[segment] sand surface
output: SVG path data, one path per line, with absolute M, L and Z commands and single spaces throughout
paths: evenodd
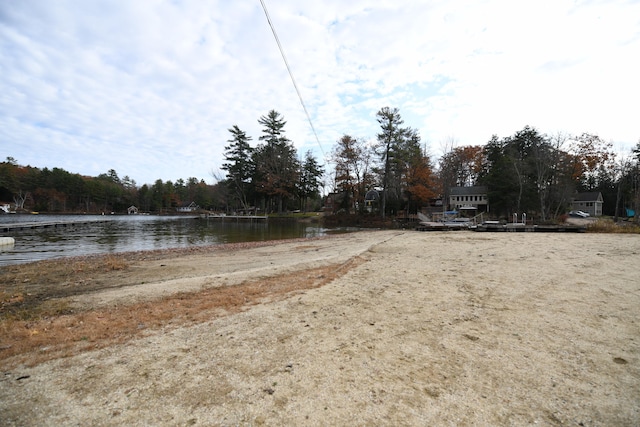
M 157 298 L 175 292 L 238 284 L 245 280 L 265 278 L 298 271 L 321 266 L 339 267 L 356 258 L 360 263 L 321 288 L 294 292 L 284 299 L 250 306 L 244 311 L 188 327 L 151 329 L 135 340 L 30 367 L 18 366 L 0 371 L 0 424 L 25 426 L 208 425 L 515 425 L 640 426 L 640 235 L 591 234 L 370 231 L 314 240 L 162 260 L 136 263 L 129 271 L 114 273 L 114 281 L 148 277 L 146 282 L 73 296 L 74 305 L 104 307 Z

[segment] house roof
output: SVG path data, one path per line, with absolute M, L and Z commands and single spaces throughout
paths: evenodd
M 575 198 L 574 200 L 577 201 L 602 201 L 602 197 L 601 192 L 586 192 L 582 193 L 578 193 Z
M 487 194 L 487 186 L 473 186 L 471 187 L 450 187 L 450 195 L 472 195 Z
M 191 202 L 184 202 L 180 207 L 184 208 L 191 207 L 196 207 L 197 205 L 193 201 Z

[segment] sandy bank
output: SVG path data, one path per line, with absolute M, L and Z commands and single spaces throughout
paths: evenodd
M 179 291 L 233 286 L 249 279 L 269 279 L 315 267 L 338 266 L 356 257 L 362 261 L 322 287 L 292 293 L 285 299 L 254 305 L 242 312 L 219 317 L 194 326 L 153 330 L 130 342 L 32 366 L 3 371 L 0 381 L 0 413 L 6 425 L 582 425 L 640 425 L 640 279 L 640 235 L 439 232 L 429 233 L 384 231 L 357 233 L 333 238 L 141 263 L 118 275 L 140 275 L 135 280 L 120 278 L 130 285 L 74 295 L 74 305 L 107 307 L 137 300 L 150 300 Z M 144 276 L 154 280 L 137 283 Z

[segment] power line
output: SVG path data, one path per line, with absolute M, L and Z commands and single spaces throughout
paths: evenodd
M 324 158 L 325 153 L 317 135 L 316 131 L 313 124 L 307 109 L 297 85 L 281 44 L 280 42 L 273 24 L 271 20 L 265 4 L 263 0 L 260 0 L 260 2 L 264 11 L 266 18 L 271 29 L 288 72 L 301 104 L 309 122 L 311 128 Z

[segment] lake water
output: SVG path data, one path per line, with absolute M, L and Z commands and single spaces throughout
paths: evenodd
M 61 216 L 39 215 L 1 215 L 0 223 L 14 222 L 107 220 L 103 222 L 63 227 L 37 228 L 0 233 L 0 237 L 14 237 L 15 245 L 7 247 L 0 246 L 0 266 L 22 263 L 40 260 L 84 255 L 173 248 L 266 240 L 315 237 L 324 235 L 332 231 L 319 225 L 294 222 L 235 222 L 228 219 L 223 222 L 184 216 L 151 216 L 143 215 L 121 216 Z

